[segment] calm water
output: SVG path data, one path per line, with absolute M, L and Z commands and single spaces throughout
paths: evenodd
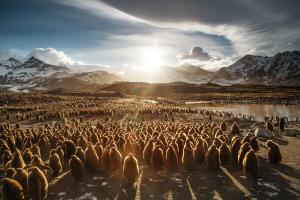
M 189 102 L 185 102 L 191 107 L 196 107 L 217 111 L 223 111 L 227 112 L 232 113 L 235 115 L 241 113 L 239 114 L 248 115 L 252 115 L 256 116 L 256 120 L 261 121 L 263 121 L 265 115 L 270 116 L 276 116 L 283 117 L 285 116 L 289 118 L 289 120 L 294 120 L 296 116 L 297 117 L 300 117 L 300 104 L 294 105 L 278 105 L 256 104 L 209 104 L 202 102 L 199 103 L 195 102 L 191 103 Z

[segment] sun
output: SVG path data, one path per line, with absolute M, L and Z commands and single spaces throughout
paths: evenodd
M 144 49 L 142 59 L 142 67 L 149 71 L 153 71 L 157 70 L 161 67 L 163 63 L 162 56 L 163 53 L 159 48 L 155 47 L 148 47 Z

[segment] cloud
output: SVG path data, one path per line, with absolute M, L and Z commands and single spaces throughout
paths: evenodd
M 249 52 L 261 55 L 273 55 L 281 51 L 300 49 L 300 23 L 299 19 L 300 13 L 297 0 L 276 1 L 272 0 L 259 1 L 255 0 L 246 1 L 234 0 L 227 1 L 221 0 L 191 0 L 187 1 L 177 0 L 154 0 L 150 1 L 140 0 L 121 1 L 117 0 L 91 0 L 87 1 L 77 0 L 71 0 L 65 1 L 53 0 L 49 6 L 51 14 L 47 13 L 47 17 L 40 17 L 41 20 L 45 18 L 50 20 L 36 22 L 39 28 L 46 24 L 49 28 L 45 32 L 50 35 L 58 35 L 53 41 L 59 44 L 48 41 L 48 34 L 40 40 L 48 45 L 71 49 L 82 53 L 86 62 L 95 62 L 99 61 L 119 67 L 124 63 L 132 63 L 139 65 L 137 61 L 140 57 L 137 47 L 151 45 L 158 40 L 158 45 L 169 51 L 163 60 L 173 64 L 174 56 L 180 54 L 186 49 L 199 43 L 209 54 L 222 58 L 226 56 L 231 57 L 235 55 L 242 56 Z M 13 27 L 27 27 L 27 30 L 46 30 L 34 27 L 28 28 L 28 24 L 20 26 L 14 25 Z M 185 56 L 194 60 L 195 56 L 190 53 Z M 22 38 L 22 41 L 27 41 L 35 48 L 36 44 Z M 65 24 L 58 20 L 56 15 L 64 19 Z M 31 32 L 27 35 L 33 36 L 37 31 Z M 38 37 L 43 37 L 43 33 L 38 32 Z M 25 32 L 18 29 L 14 32 Z M 0 38 L 5 38 L 3 42 L 8 41 L 4 36 Z M 51 16 L 56 17 L 54 21 Z M 36 20 L 26 20 L 31 22 Z
M 233 53 L 233 56 L 226 56 L 219 54 L 217 57 L 214 52 L 213 54 L 205 52 L 201 47 L 193 47 L 191 51 L 187 53 L 177 56 L 179 63 L 179 65 L 189 64 L 192 65 L 197 66 L 209 71 L 216 71 L 220 68 L 222 67 L 226 67 L 232 64 L 240 58 L 241 57 Z
M 294 6 L 298 4 L 298 0 L 274 1 L 275 0 L 251 1 L 229 0 L 231 1 L 217 0 L 213 1 L 207 0 L 192 0 L 188 1 L 176 0 L 154 0 L 150 1 L 132 0 L 128 1 L 112 0 L 103 0 L 104 2 L 121 11 L 130 15 L 138 17 L 142 19 L 150 20 L 156 22 L 192 22 L 218 25 L 223 24 L 240 24 L 243 22 L 256 22 L 261 21 L 267 18 L 271 19 L 275 17 L 284 20 L 290 20 L 297 21 L 297 16 L 299 19 L 299 7 Z
M 69 57 L 62 51 L 59 51 L 53 48 L 36 48 L 31 51 L 31 53 L 26 57 L 28 58 L 32 57 L 32 56 L 43 61 L 43 62 L 54 65 L 63 66 L 70 66 L 74 65 L 74 61 Z
M 266 55 L 272 55 L 282 51 L 292 50 L 300 48 L 300 7 L 294 5 L 298 5 L 298 0 L 276 1 L 271 0 L 259 1 L 247 1 L 233 0 L 229 1 L 219 0 L 214 1 L 206 0 L 193 0 L 189 1 L 175 0 L 170 1 L 166 0 L 163 1 L 159 0 L 146 1 L 134 0 L 129 1 L 109 0 L 103 0 L 109 5 L 123 12 L 149 22 L 152 25 L 161 28 L 170 29 L 187 33 L 192 32 L 200 32 L 224 37 L 232 42 L 233 48 L 241 55 L 245 54 L 252 49 L 256 48 L 256 53 Z
M 191 51 L 191 52 L 184 54 L 180 56 L 179 55 L 180 59 L 185 60 L 195 60 L 206 61 L 211 59 L 211 57 L 206 51 L 205 53 L 201 47 L 193 47 Z
M 80 0 L 71 0 L 65 1 L 57 0 L 57 2 L 65 5 L 80 9 L 87 10 L 92 13 L 98 16 L 105 17 L 111 19 L 126 21 L 137 22 L 145 22 L 145 21 L 136 17 L 132 16 L 113 7 L 112 7 L 101 1 L 95 0 L 84 1 Z
M 23 58 L 23 57 L 18 55 L 17 52 L 17 50 L 15 49 L 6 50 L 0 49 L 0 60 L 7 60 L 7 59 L 12 57 L 18 59 L 18 60 L 22 60 Z
M 206 70 L 211 71 L 216 71 L 221 67 L 226 67 L 232 64 L 240 58 L 239 56 L 231 56 L 233 57 L 217 58 L 213 58 L 210 60 L 205 61 L 193 60 L 182 60 L 180 61 L 180 65 L 187 64 L 189 64 L 200 67 Z

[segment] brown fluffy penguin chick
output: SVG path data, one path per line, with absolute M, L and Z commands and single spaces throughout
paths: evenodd
M 167 169 L 172 170 L 177 169 L 178 165 L 178 157 L 176 152 L 174 148 L 172 147 L 174 146 L 169 145 L 167 149 L 166 154 L 165 165 Z
M 162 168 L 163 168 L 164 162 L 164 157 L 163 150 L 158 146 L 154 146 L 152 152 L 151 162 L 151 166 L 155 169 L 158 170 Z
M 55 151 L 58 155 L 59 155 L 62 166 L 64 166 L 64 154 L 63 147 L 62 146 L 58 146 Z
M 127 139 L 124 144 L 123 147 L 125 155 L 129 155 L 128 154 L 133 152 L 133 145 L 131 141 Z
M 12 153 L 13 152 L 14 152 L 16 147 L 15 142 L 15 138 L 12 136 L 11 136 L 7 138 L 6 141 L 6 142 L 9 147 Z
M 10 167 L 15 168 L 24 168 L 26 165 L 20 152 L 17 148 L 16 150 L 10 164 Z
M 227 129 L 227 123 L 224 121 L 222 121 L 220 125 L 220 129 L 225 132 Z
M 204 144 L 203 140 L 199 140 L 199 141 L 196 145 L 194 149 L 194 155 L 196 164 L 200 164 L 205 161 L 205 155 L 206 151 L 203 142 Z
M 259 162 L 258 158 L 253 149 L 250 149 L 246 154 L 243 161 L 243 171 L 245 176 L 247 176 L 249 174 L 253 176 L 255 178 L 257 178 L 259 167 Z
M 28 172 L 22 168 L 18 168 L 14 174 L 12 178 L 17 181 L 21 184 L 25 192 L 27 190 L 27 186 Z
M 4 170 L 4 177 L 8 178 L 12 178 L 13 176 L 16 171 L 14 168 L 10 167 Z
M 232 133 L 230 134 L 234 136 L 235 135 L 240 135 L 240 129 L 237 123 L 235 121 L 234 123 L 231 127 L 230 133 Z
M 281 162 L 282 158 L 282 157 L 279 146 L 278 145 L 278 144 L 270 140 L 269 139 L 266 143 L 266 145 L 268 148 L 268 158 L 270 163 L 273 164 L 277 164 Z
M 126 182 L 131 185 L 137 180 L 139 173 L 139 169 L 138 162 L 134 155 L 131 153 L 130 153 L 125 157 L 124 161 L 123 170 L 123 177 Z
M 98 165 L 101 166 L 101 161 L 103 152 L 103 148 L 101 144 L 99 143 L 98 143 L 94 145 L 94 148 L 98 156 Z
M 76 150 L 76 146 L 73 141 L 69 140 L 65 140 L 64 143 L 65 150 L 64 151 L 64 155 L 66 160 L 68 160 L 72 157 L 71 156 L 75 154 Z
M 78 147 L 75 153 L 75 155 L 79 158 L 80 158 L 81 161 L 84 162 L 84 156 L 85 154 L 81 147 Z M 99 155 L 98 158 L 99 160 Z
M 238 162 L 238 153 L 241 146 L 241 140 L 242 139 L 238 138 L 234 140 L 231 146 L 231 155 L 234 162 Z
M 18 181 L 9 178 L 5 178 L 1 180 L 2 184 L 2 192 L 1 190 L 2 198 L 4 200 L 24 200 L 24 191 L 21 185 Z
M 39 168 L 41 170 L 47 170 L 52 172 L 52 170 L 49 166 L 45 165 L 41 158 L 37 155 L 34 155 L 30 165 L 31 167 L 35 167 L 34 166 Z
M 103 151 L 102 155 L 101 160 L 102 165 L 105 170 L 109 170 L 110 168 L 110 160 L 109 156 L 110 148 L 109 146 L 106 146 Z
M 242 138 L 240 136 L 236 135 L 237 136 L 233 136 L 231 139 L 230 147 L 231 145 L 231 148 L 235 140 L 240 139 L 241 141 Z
M 241 168 L 243 165 L 243 160 L 246 154 L 251 148 L 248 142 L 247 142 L 243 144 L 240 149 L 238 155 L 238 163 Z
M 178 147 L 179 152 L 178 155 L 179 158 L 182 158 L 183 151 L 184 145 L 184 141 L 182 139 L 178 138 L 177 138 L 176 142 Z
M 111 169 L 113 171 L 115 171 L 121 168 L 122 164 L 122 156 L 120 152 L 119 152 L 117 148 L 113 147 L 110 150 L 109 154 Z
M 255 136 L 251 138 L 250 141 L 250 145 L 252 149 L 256 152 L 259 150 L 259 145 L 256 137 Z
M 38 145 L 40 149 L 41 155 L 45 155 L 47 151 L 49 145 L 48 143 L 48 139 L 47 141 L 46 137 L 40 137 L 40 138 L 37 144 Z
M 215 145 L 211 145 L 208 150 L 206 154 L 206 161 L 208 168 L 208 169 L 212 170 L 216 170 L 219 169 L 219 164 L 220 166 L 219 159 L 219 153 L 217 147 Z
M 28 174 L 27 186 L 30 197 L 34 200 L 40 200 L 45 199 L 47 198 L 48 188 L 48 182 L 43 172 L 37 167 L 31 167 L 29 171 L 30 171 L 29 176 Z
M 13 155 L 9 150 L 5 150 L 3 153 L 1 152 L 0 154 L 2 154 L 2 158 L 2 162 L 1 163 L 5 165 L 10 161 L 11 161 L 12 157 L 13 159 Z
M 49 165 L 52 170 L 52 173 L 53 177 L 56 177 L 62 173 L 62 166 L 59 155 L 55 153 L 51 155 L 49 161 Z
M 87 145 L 87 142 L 85 138 L 83 138 L 85 137 L 81 135 L 80 137 L 79 135 L 78 142 L 78 146 L 82 148 L 83 149 L 85 149 Z
M 192 148 L 187 146 L 185 146 L 183 150 L 182 159 L 182 164 L 185 169 L 192 169 L 194 166 L 195 160 L 194 156 L 194 152 Z
M 219 138 L 215 138 L 213 141 L 213 145 L 216 145 L 218 149 L 221 145 L 222 143 L 222 142 Z
M 142 158 L 142 145 L 139 143 L 134 143 L 133 146 L 133 152 L 137 159 L 141 160 Z
M 84 170 L 84 165 L 80 158 L 75 155 L 72 155 L 70 161 L 69 159 L 70 170 L 71 168 L 71 173 L 75 180 L 77 181 L 81 181 L 83 176 Z
M 99 142 L 99 139 L 97 134 L 93 134 L 90 136 L 90 140 L 93 145 L 94 145 Z
M 219 149 L 219 156 L 221 165 L 223 165 L 227 164 L 230 159 L 230 150 L 227 144 L 226 143 L 222 143 L 222 144 Z
M 31 151 L 33 154 L 34 155 L 39 155 L 37 156 L 41 157 L 40 148 L 37 144 L 34 144 L 31 149 Z
M 250 143 L 250 135 L 248 134 L 246 134 L 243 138 L 241 142 L 241 144 L 243 144 L 247 142 Z
M 31 148 L 26 148 L 24 151 L 22 156 L 25 163 L 27 164 L 31 163 L 31 162 L 33 155 L 30 149 Z
M 86 151 L 85 149 L 84 165 L 85 168 L 90 170 L 91 171 L 96 171 L 99 166 L 98 165 L 98 157 L 96 152 L 93 146 L 92 145 L 88 145 Z
M 153 142 L 150 140 L 145 147 L 143 151 L 143 158 L 149 166 L 150 164 L 151 166 L 152 149 L 153 149 Z

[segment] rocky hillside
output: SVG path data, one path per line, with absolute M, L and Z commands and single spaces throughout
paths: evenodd
M 279 53 L 272 57 L 265 57 L 259 56 L 247 55 L 238 60 L 238 61 L 227 67 L 222 68 L 214 74 L 211 81 L 221 84 L 235 84 L 233 83 L 242 84 L 270 84 L 296 85 L 300 85 L 300 51 L 293 51 L 291 52 L 287 52 Z
M 4 61 L 0 61 L 0 85 L 3 87 L 7 87 L 14 91 L 18 90 L 31 89 L 48 89 L 65 88 L 69 89 L 73 88 L 78 89 L 84 88 L 86 89 L 92 86 L 109 84 L 123 79 L 114 74 L 104 71 L 84 72 L 78 73 L 74 72 L 68 68 L 59 66 L 52 65 L 45 63 L 40 60 L 33 57 L 30 57 L 27 61 L 23 63 L 13 58 L 8 58 L 10 59 Z

